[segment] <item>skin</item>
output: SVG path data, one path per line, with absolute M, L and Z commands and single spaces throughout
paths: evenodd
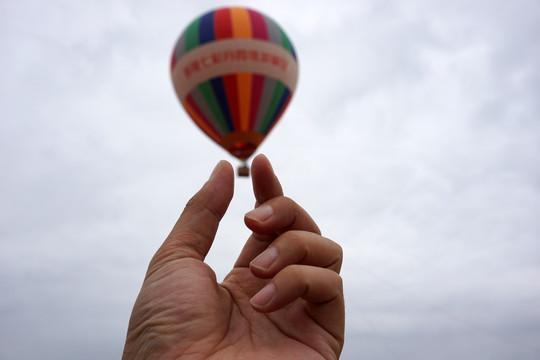
M 215 273 L 204 261 L 214 239 L 219 223 L 233 196 L 234 172 L 230 164 L 224 161 L 218 163 L 210 178 L 188 203 L 170 234 L 151 260 L 142 288 L 132 311 L 122 360 L 144 359 L 338 359 L 342 349 L 344 333 L 344 302 L 341 276 L 342 250 L 338 244 L 322 236 L 318 227 L 309 214 L 292 200 L 283 196 L 282 188 L 267 158 L 260 154 L 252 162 L 252 176 L 256 207 L 243 218 L 246 225 L 252 232 L 231 271 L 222 283 L 217 283 Z

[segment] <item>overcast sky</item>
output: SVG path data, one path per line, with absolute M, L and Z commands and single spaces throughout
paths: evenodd
M 372 1 L 259 1 L 241 3 L 266 13 L 283 27 L 296 47 L 300 66 L 299 86 L 285 115 L 259 150 L 270 158 L 287 194 L 311 212 L 326 236 L 342 244 L 345 254 L 343 273 L 347 310 L 346 343 L 342 359 L 420 359 L 531 360 L 540 358 L 540 145 L 540 3 L 534 0 Z M 39 359 L 63 360 L 120 359 L 130 312 L 148 263 L 183 208 L 220 159 L 237 162 L 208 139 L 189 119 L 176 99 L 169 76 L 169 57 L 178 35 L 196 15 L 227 3 L 220 1 L 134 1 L 0 0 L 0 360 Z M 243 224 L 243 214 L 253 206 L 250 180 L 237 179 L 235 196 L 208 259 L 220 279 L 227 273 L 249 233 Z

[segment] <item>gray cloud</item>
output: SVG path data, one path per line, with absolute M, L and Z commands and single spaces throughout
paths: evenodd
M 536 359 L 540 351 L 535 342 L 540 332 L 537 307 L 540 249 L 536 240 L 540 231 L 536 214 L 540 213 L 538 96 L 537 5 L 530 2 L 391 2 L 374 4 L 349 2 L 299 4 L 255 2 L 250 5 L 269 14 L 283 25 L 296 46 L 300 60 L 300 86 L 284 118 L 261 148 L 272 160 L 287 193 L 305 207 L 318 222 L 325 235 L 341 243 L 345 250 L 344 276 L 347 300 L 347 339 L 343 359 L 443 358 L 508 359 Z M 37 4 L 21 1 L 16 4 L 1 3 L 0 164 L 0 317 L 0 359 L 87 359 L 120 357 L 129 314 L 148 261 L 188 199 L 224 154 L 191 123 L 175 99 L 168 75 L 169 54 L 179 33 L 192 17 L 216 5 L 212 2 L 194 3 L 160 2 L 150 5 L 98 1 L 82 5 L 61 2 Z M 235 197 L 207 260 L 223 278 L 248 234 L 241 217 L 253 204 L 249 181 L 237 180 Z

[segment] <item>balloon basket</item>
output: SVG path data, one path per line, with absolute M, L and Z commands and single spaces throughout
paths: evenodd
M 240 177 L 249 177 L 250 173 L 250 170 L 246 163 L 245 163 L 241 165 L 240 165 L 237 170 L 237 175 Z

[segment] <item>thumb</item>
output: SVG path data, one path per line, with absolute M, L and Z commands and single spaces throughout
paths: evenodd
M 225 161 L 220 161 L 216 166 L 209 179 L 202 187 L 187 203 L 184 210 L 167 238 L 154 256 L 149 266 L 149 275 L 154 270 L 171 261 L 184 258 L 192 258 L 203 261 L 213 242 L 220 221 L 225 213 L 232 198 L 234 190 L 234 172 L 231 165 Z

